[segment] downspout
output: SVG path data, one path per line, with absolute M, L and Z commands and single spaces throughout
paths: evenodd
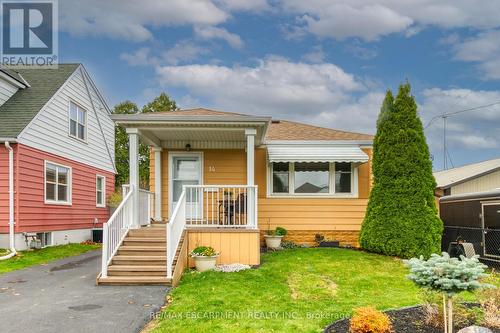
M 0 260 L 5 260 L 10 258 L 16 255 L 17 253 L 15 249 L 14 234 L 14 154 L 13 150 L 8 141 L 5 141 L 5 146 L 9 153 L 9 237 L 10 253 L 4 256 L 0 257 Z

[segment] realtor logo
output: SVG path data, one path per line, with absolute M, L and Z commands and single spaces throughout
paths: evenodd
M 2 64 L 12 66 L 52 66 L 56 64 L 57 54 L 57 2 L 52 0 L 45 1 L 2 1 Z

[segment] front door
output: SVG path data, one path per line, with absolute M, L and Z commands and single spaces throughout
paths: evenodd
M 170 189 L 169 198 L 170 204 L 169 215 L 172 213 L 176 206 L 184 185 L 202 185 L 202 163 L 201 154 L 191 153 L 172 153 L 170 161 Z M 194 218 L 200 216 L 201 205 L 196 191 L 188 191 L 186 198 L 186 218 Z

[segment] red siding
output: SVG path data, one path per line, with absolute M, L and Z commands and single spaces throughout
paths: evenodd
M 110 195 L 114 189 L 114 174 L 77 162 L 22 145 L 19 145 L 16 158 L 19 162 L 17 191 L 18 205 L 18 214 L 16 218 L 16 232 L 64 230 L 89 228 L 93 226 L 95 217 L 99 222 L 99 226 L 109 218 L 108 208 L 96 208 L 96 174 L 106 176 L 106 196 Z M 61 164 L 72 168 L 72 202 L 71 206 L 44 204 L 44 160 Z M 6 228 L 0 228 L 0 232 L 6 232 Z M 2 164 L 2 157 L 0 157 L 0 167 Z
M 9 153 L 5 146 L 3 142 L 0 145 L 0 233 L 8 232 L 9 214 L 9 181 L 8 177 L 9 173 L 9 161 L 8 159 Z M 14 162 L 15 168 L 17 165 L 16 156 L 17 148 L 17 144 L 10 144 L 14 151 Z M 16 186 L 15 182 L 13 186 Z

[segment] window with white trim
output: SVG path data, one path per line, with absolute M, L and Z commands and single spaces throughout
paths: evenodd
M 52 246 L 52 232 L 38 232 L 40 233 L 36 233 L 36 237 L 39 241 L 40 239 L 41 247 L 43 247 Z
M 70 102 L 69 111 L 69 132 L 70 136 L 77 138 L 81 140 L 86 140 L 86 131 L 87 115 L 86 110 L 81 107 L 75 103 Z
M 50 162 L 45 162 L 45 203 L 62 204 L 71 204 L 71 168 L 69 167 Z
M 106 179 L 105 177 L 100 175 L 96 175 L 96 206 L 99 207 L 105 207 L 105 195 Z
M 338 162 L 270 162 L 270 195 L 277 195 L 314 196 L 337 195 L 354 195 L 357 191 L 355 181 L 355 165 L 352 163 Z

